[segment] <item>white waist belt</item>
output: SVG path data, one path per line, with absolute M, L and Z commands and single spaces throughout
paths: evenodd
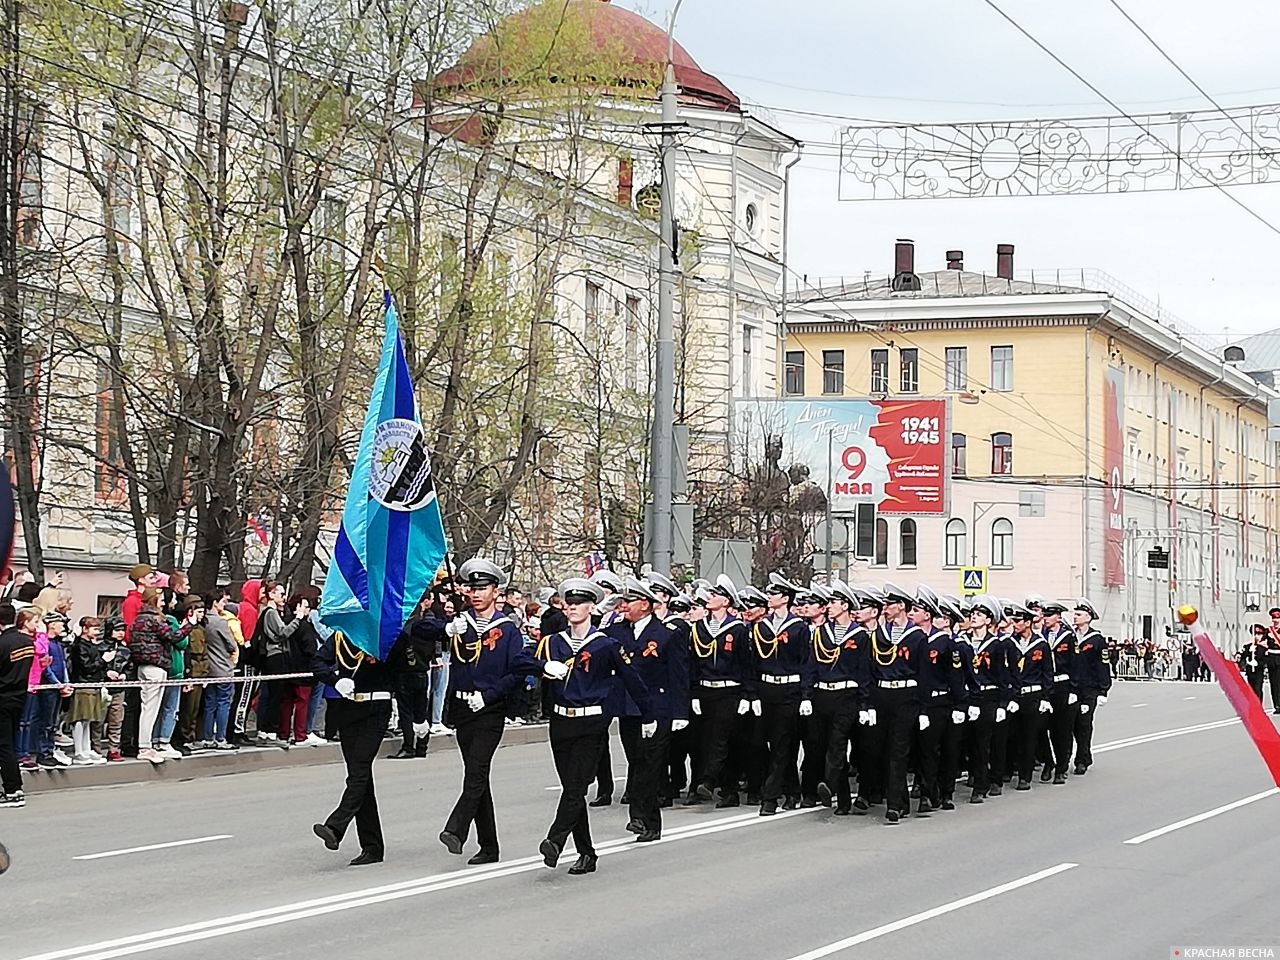
M 1043 687 L 1037 684 L 1038 685 L 1021 686 L 1020 692 L 1023 694 L 1033 693 L 1042 691 Z
M 553 705 L 554 712 L 559 715 L 572 718 L 577 717 L 585 717 L 602 715 L 603 711 L 603 707 L 599 705 L 576 707 L 569 707 L 558 705 Z
M 714 681 L 702 680 L 699 685 L 707 688 L 716 689 L 735 687 L 740 686 L 739 681 L 729 680 L 724 680 Z
M 917 681 L 913 679 L 907 680 L 883 680 L 879 681 L 879 686 L 883 688 L 896 689 L 910 688 L 917 686 Z
M 947 690 L 936 690 L 931 692 L 931 697 L 940 697 L 945 696 L 951 691 Z
M 826 691 L 832 691 L 857 688 L 857 682 L 852 680 L 842 680 L 844 681 L 824 682 L 817 682 L 813 685 L 818 689 Z
M 391 700 L 394 695 L 388 691 L 374 691 L 372 692 L 357 692 L 352 694 L 350 699 L 356 702 L 361 702 Z
M 766 683 L 777 684 L 786 684 L 797 683 L 801 680 L 799 675 L 792 675 L 780 676 L 768 674 L 761 674 L 761 680 Z
M 1071 678 L 1069 674 L 1057 674 L 1053 677 L 1055 682 L 1062 682 L 1067 681 Z

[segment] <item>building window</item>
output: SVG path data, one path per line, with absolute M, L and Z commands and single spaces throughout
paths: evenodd
M 786 351 L 785 359 L 784 394 L 792 396 L 800 396 L 804 394 L 805 355 L 803 351 Z
M 638 377 L 639 359 L 640 298 L 630 294 L 626 299 L 625 358 L 624 384 L 627 389 L 636 389 Z
M 844 350 L 823 350 L 823 394 L 844 394 Z
M 600 330 L 600 302 L 601 288 L 597 283 L 587 280 L 585 286 L 585 298 L 584 302 L 585 314 L 585 340 L 588 345 L 593 347 L 599 344 Z
M 889 534 L 887 520 L 877 517 L 875 521 L 875 539 L 873 565 L 878 566 L 888 566 L 888 544 Z
M 756 231 L 756 227 L 758 222 L 758 207 L 753 203 L 747 203 L 744 213 L 744 221 L 746 230 L 748 234 L 754 236 Z
M 966 436 L 961 433 L 953 433 L 951 440 L 952 462 L 952 477 L 966 477 L 967 464 L 966 449 Z
M 870 393 L 875 394 L 884 394 L 888 392 L 889 349 L 872 349 L 871 354 L 871 364 Z
M 967 376 L 967 347 L 947 347 L 945 351 L 945 389 L 949 391 L 962 391 L 968 389 Z
M 967 545 L 966 526 L 964 520 L 957 518 L 953 518 L 946 523 L 945 530 L 945 565 L 949 567 L 960 567 L 966 562 Z
M 919 385 L 918 350 L 914 348 L 900 350 L 900 390 L 904 393 L 914 393 L 918 391 Z
M 992 346 L 991 351 L 991 369 L 990 386 L 993 391 L 1011 391 L 1013 387 L 1013 346 Z
M 911 519 L 903 519 L 900 524 L 900 566 L 907 567 L 915 567 L 917 562 L 917 531 L 916 522 Z
M 620 157 L 618 161 L 617 194 L 617 202 L 621 205 L 629 208 L 632 204 L 633 182 L 633 163 L 630 157 Z
M 991 471 L 992 475 L 1012 475 L 1012 438 L 1010 433 L 1000 432 L 992 435 L 991 439 L 992 449 L 992 456 Z
M 998 518 L 993 522 L 991 530 L 991 567 L 1013 567 L 1013 536 L 1014 530 L 1012 522 L 1005 518 Z
M 742 395 L 747 397 L 756 395 L 755 384 L 755 367 L 753 353 L 756 330 L 750 326 L 743 326 L 742 331 Z

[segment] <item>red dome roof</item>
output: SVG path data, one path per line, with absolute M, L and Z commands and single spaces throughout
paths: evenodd
M 604 0 L 568 0 L 567 5 L 555 0 L 551 4 L 558 19 L 564 10 L 563 24 L 581 24 L 588 30 L 594 47 L 618 58 L 613 68 L 620 76 L 610 79 L 623 85 L 659 83 L 667 58 L 668 43 L 666 31 L 635 13 Z M 682 100 L 721 110 L 739 110 L 740 99 L 718 79 L 702 70 L 688 52 L 677 41 L 673 49 L 673 65 Z M 504 72 L 491 35 L 476 40 L 456 64 L 435 77 L 435 86 L 446 89 L 459 89 L 482 85 Z M 537 5 L 508 18 L 500 29 L 518 34 L 531 23 L 536 11 L 546 13 L 546 5 Z

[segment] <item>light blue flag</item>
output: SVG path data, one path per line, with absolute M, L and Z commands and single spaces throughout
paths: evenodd
M 331 628 L 342 631 L 355 645 L 377 659 L 385 659 L 397 636 L 433 580 L 447 552 L 446 540 L 427 450 L 393 301 L 389 292 L 385 299 L 385 330 L 379 366 L 363 428 L 332 561 L 327 574 L 320 610 L 321 618 Z

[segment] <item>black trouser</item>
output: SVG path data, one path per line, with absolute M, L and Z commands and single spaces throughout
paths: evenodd
M 141 692 L 138 687 L 125 688 L 124 695 L 124 704 L 125 712 L 121 732 L 121 751 L 124 756 L 136 757 L 140 747 L 139 738 L 139 731 L 141 711 Z M 148 748 L 150 744 L 149 733 L 144 743 Z
M 361 850 L 382 856 L 384 850 L 384 840 L 377 807 L 372 768 L 390 719 L 391 699 L 365 702 L 345 700 L 331 700 L 326 709 L 336 712 L 341 741 L 341 749 L 347 770 L 346 787 L 338 805 L 324 821 L 341 840 L 354 818 Z
M 253 698 L 259 687 L 259 682 L 255 679 L 248 679 L 244 682 L 236 685 L 235 701 L 232 709 L 229 723 L 231 735 L 244 736 L 247 731 L 247 719 Z M 251 666 L 236 667 L 236 677 L 255 678 L 260 671 Z
M 979 704 L 980 712 L 978 719 L 970 724 L 972 737 L 970 742 L 969 771 L 973 779 L 974 795 L 984 796 L 992 785 L 992 773 L 1000 783 L 1003 774 L 1003 759 L 998 767 L 993 752 L 997 733 L 1003 741 L 1003 730 L 1008 722 L 996 722 L 996 711 L 1005 707 L 1003 696 L 997 693 L 985 697 Z
M 1269 680 L 1270 692 L 1274 710 L 1280 711 L 1280 655 L 1268 654 L 1267 665 L 1267 672 Z
M 612 797 L 614 786 L 611 758 L 611 748 L 608 735 L 598 758 L 595 772 L 596 788 L 596 798 Z
M 23 782 L 16 749 L 20 721 L 24 711 L 28 694 L 24 688 L 18 696 L 7 696 L 0 701 L 0 793 L 13 794 L 23 791 Z
M 630 818 L 641 823 L 646 831 L 661 832 L 661 802 L 664 776 L 670 752 L 672 732 L 670 720 L 657 721 L 657 729 L 653 737 L 638 739 L 635 758 L 629 772 L 627 789 L 630 801 L 629 814 Z
M 738 706 L 743 697 L 740 687 L 722 688 L 703 688 L 698 690 L 702 713 L 699 734 L 699 759 L 698 782 L 711 787 L 720 786 L 723 795 L 738 794 L 737 775 L 729 763 L 730 746 L 738 723 Z
M 952 705 L 947 711 L 944 720 L 944 729 L 941 736 L 940 763 L 937 790 L 932 799 L 938 803 L 953 798 L 955 786 L 961 765 L 966 738 L 967 718 L 959 724 L 955 723 L 950 714 L 956 710 L 965 711 L 965 707 Z
M 805 747 L 806 752 L 815 751 L 815 760 L 821 757 L 822 769 L 821 779 L 834 794 L 838 808 L 849 809 L 851 801 L 849 758 L 851 741 L 857 738 L 857 717 L 859 710 L 859 693 L 856 688 L 833 691 L 815 689 L 812 696 L 813 712 L 808 719 L 808 734 Z
M 667 796 L 674 799 L 681 793 L 690 782 L 685 772 L 692 767 L 693 782 L 696 783 L 697 768 L 693 753 L 696 742 L 695 726 L 699 718 L 691 715 L 689 725 L 680 731 L 671 733 L 668 766 L 665 788 Z
M 1092 751 L 1091 753 L 1094 719 L 1097 708 L 1097 700 L 1098 694 L 1079 695 L 1081 696 L 1073 708 L 1073 729 L 1075 744 L 1075 763 L 1087 767 L 1092 765 Z
M 458 705 L 451 716 L 456 722 L 456 738 L 464 765 L 462 792 L 443 829 L 466 841 L 473 822 L 481 850 L 498 854 L 498 845 L 494 805 L 490 784 L 491 762 L 504 732 L 504 716 L 502 710 L 495 707 L 476 714 L 467 714 L 467 708 Z M 598 759 L 593 755 L 592 764 Z
M 561 788 L 561 794 L 554 819 L 549 828 L 547 837 L 563 849 L 571 832 L 578 855 L 595 854 L 590 832 L 586 794 L 599 762 L 599 755 L 607 743 L 610 719 L 606 716 L 584 717 L 563 717 L 553 712 L 550 721 L 550 743 Z
M 1265 675 L 1265 669 L 1262 665 L 1251 670 L 1247 670 L 1247 678 L 1249 685 L 1261 704 L 1263 700 L 1263 691 Z
M 619 734 L 628 766 L 626 778 L 624 782 L 623 795 L 630 795 L 633 783 L 633 771 L 638 762 L 641 737 L 641 717 L 624 716 L 619 719 Z
M 919 731 L 916 740 L 919 752 L 916 782 L 920 789 L 920 799 L 940 804 L 942 790 L 940 772 L 942 765 L 942 744 L 945 736 L 953 724 L 951 718 L 952 707 L 947 696 L 929 698 L 925 707 L 925 714 L 929 719 L 929 725 L 924 731 Z
M 402 749 L 409 752 L 415 752 L 419 755 L 425 755 L 429 742 L 429 733 L 418 738 L 413 730 L 413 725 L 422 723 L 429 719 L 430 701 L 430 673 L 402 672 L 396 675 L 395 681 L 396 687 L 395 691 L 400 731 L 402 736 Z
M 883 786 L 887 809 L 892 809 L 904 814 L 908 812 L 909 798 L 907 783 L 908 759 L 911 747 L 913 729 L 917 729 L 921 711 L 917 688 L 889 688 L 878 686 L 872 690 L 871 706 L 876 710 L 877 722 L 872 731 L 869 762 Z
M 764 766 L 758 757 L 757 744 L 761 718 L 755 716 L 753 712 L 749 712 L 745 715 L 739 715 L 731 738 L 728 768 L 735 784 L 745 781 L 747 794 L 757 796 L 761 793 L 764 776 Z
M 796 776 L 793 755 L 793 749 L 798 735 L 800 694 L 799 683 L 783 685 L 762 683 L 761 696 L 762 713 L 754 725 L 753 757 L 757 758 L 757 771 L 749 780 L 749 792 L 754 793 L 752 781 L 758 780 L 760 797 L 764 801 L 777 801 L 785 795 L 789 781 Z
M 1040 712 L 1040 703 L 1050 698 L 1050 691 L 1038 691 L 1018 696 L 1019 710 L 1015 717 L 1018 722 L 1015 726 L 1017 739 L 1015 743 L 1015 767 L 1019 780 L 1030 780 L 1035 766 L 1037 742 L 1048 718 Z
M 1053 709 L 1046 726 L 1051 745 L 1054 770 L 1056 775 L 1064 776 L 1068 773 L 1072 749 L 1072 736 L 1074 724 L 1075 705 L 1070 703 L 1072 692 L 1066 684 L 1056 686 L 1050 699 Z
M 259 685 L 258 700 L 256 711 L 256 729 L 259 735 L 266 733 L 276 733 L 279 725 L 279 718 L 280 686 L 284 681 L 261 681 Z M 288 739 L 289 734 L 287 730 L 283 739 Z

